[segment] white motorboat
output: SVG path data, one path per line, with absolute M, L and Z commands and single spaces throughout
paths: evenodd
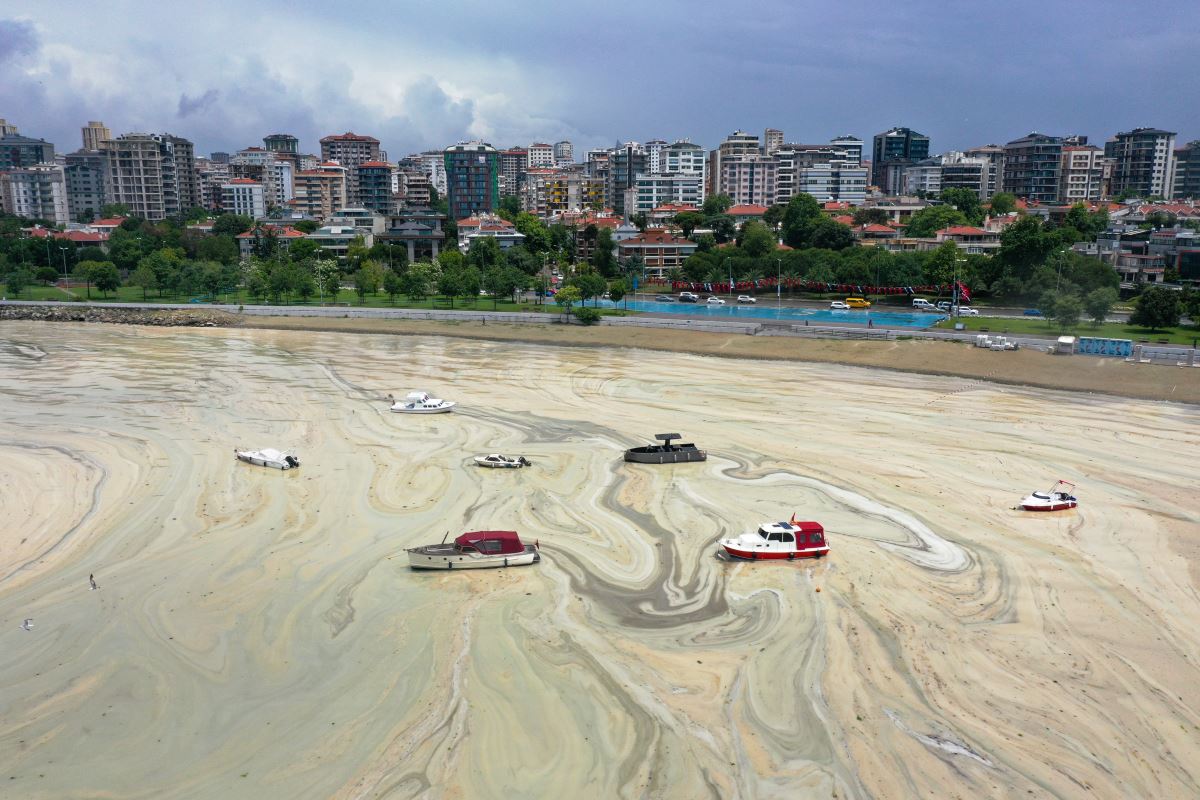
M 523 456 L 509 456 L 501 454 L 491 454 L 484 456 L 478 456 L 474 457 L 474 462 L 479 466 L 491 468 L 512 469 L 531 466 L 531 462 Z
M 427 392 L 410 392 L 402 402 L 389 395 L 389 399 L 392 400 L 391 411 L 399 413 L 406 413 L 429 414 L 450 412 L 455 406 L 456 402 L 431 397 Z
M 1022 499 L 1020 508 L 1027 511 L 1037 511 L 1046 512 L 1072 509 L 1077 506 L 1077 498 L 1071 493 L 1075 490 L 1074 484 L 1060 480 L 1046 492 L 1034 492 Z
M 407 550 L 410 567 L 417 569 L 468 569 L 493 568 L 527 565 L 541 561 L 537 544 L 524 544 L 515 531 L 475 531 L 461 534 L 453 542 L 422 546 Z
M 741 559 L 758 560 L 821 558 L 828 554 L 829 548 L 822 524 L 811 521 L 797 521 L 793 513 L 791 520 L 762 524 L 755 533 L 745 533 L 735 538 L 719 540 L 719 544 L 730 557 Z
M 238 460 L 258 466 L 262 466 L 282 470 L 289 470 L 300 466 L 300 461 L 298 457 L 292 454 L 272 448 L 266 448 L 259 450 L 240 451 L 235 448 L 235 455 Z

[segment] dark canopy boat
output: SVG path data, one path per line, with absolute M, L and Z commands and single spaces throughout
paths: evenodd
M 629 462 L 658 464 L 705 461 L 707 457 L 706 451 L 698 449 L 694 443 L 676 443 L 682 436 L 677 433 L 662 433 L 655 436 L 658 443 L 640 447 L 629 448 L 625 453 L 624 460 Z
M 470 569 L 504 567 L 526 565 L 540 561 L 537 544 L 524 544 L 516 531 L 474 531 L 461 534 L 453 542 L 421 546 L 407 550 L 410 566 L 416 569 Z

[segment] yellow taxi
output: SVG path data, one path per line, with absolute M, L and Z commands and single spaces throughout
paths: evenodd
M 868 308 L 871 306 L 871 302 L 861 297 L 847 297 L 845 303 L 851 308 Z

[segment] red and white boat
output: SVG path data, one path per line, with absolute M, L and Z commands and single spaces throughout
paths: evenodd
M 794 514 L 789 522 L 763 523 L 756 532 L 743 534 L 736 538 L 719 540 L 719 544 L 730 557 L 749 560 L 774 559 L 819 558 L 825 556 L 829 550 L 822 524 L 811 521 L 797 521 Z
M 474 531 L 461 534 L 453 542 L 428 545 L 408 549 L 409 565 L 415 569 L 471 569 L 507 567 L 533 564 L 540 561 L 538 544 L 524 544 L 516 531 Z
M 1075 508 L 1077 504 L 1077 499 L 1072 493 L 1075 488 L 1074 484 L 1060 480 L 1046 492 L 1034 492 L 1021 501 L 1020 508 L 1027 511 L 1057 511 Z

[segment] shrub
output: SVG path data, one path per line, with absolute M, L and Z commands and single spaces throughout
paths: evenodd
M 580 306 L 573 310 L 574 315 L 579 322 L 585 325 L 591 325 L 599 322 L 601 315 L 598 309 L 590 307 Z

